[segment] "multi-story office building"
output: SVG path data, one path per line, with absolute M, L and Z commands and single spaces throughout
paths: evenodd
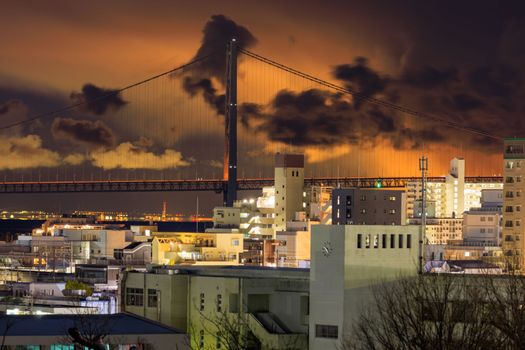
M 351 189 L 334 189 L 332 195 L 332 224 L 337 225 L 357 224 L 362 225 L 399 225 L 406 224 L 406 196 L 405 191 L 401 190 L 365 189 L 349 188 Z
M 296 212 L 303 211 L 305 206 L 304 195 L 304 155 L 300 154 L 281 154 L 277 153 L 275 157 L 275 173 L 274 177 L 275 185 L 275 218 L 274 227 L 275 231 L 285 231 L 287 222 L 292 220 Z
M 421 227 L 411 226 L 372 225 L 368 226 L 356 225 L 317 225 L 313 227 L 311 250 L 309 350 L 332 350 L 340 349 L 343 341 L 349 338 L 352 328 L 360 313 L 364 311 L 368 303 L 373 303 L 373 297 L 370 288 L 379 281 L 398 278 L 404 275 L 415 275 L 418 265 L 418 237 Z
M 306 349 L 308 336 L 308 302 L 309 272 L 305 269 L 288 269 L 256 267 L 179 267 L 174 268 L 164 267 L 154 268 L 146 273 L 142 272 L 129 272 L 125 280 L 125 294 L 124 311 L 175 327 L 189 333 L 192 349 L 222 348 L 227 346 L 222 340 L 229 335 L 228 322 L 240 325 L 241 332 L 250 333 L 253 349 Z M 244 339 L 245 335 L 238 335 Z
M 525 182 L 523 182 L 525 173 L 525 138 L 510 138 L 504 140 L 504 178 L 503 227 L 502 232 L 503 238 L 502 247 L 505 255 L 510 259 L 509 263 L 513 264 L 517 268 L 522 268 L 524 261 L 524 248 L 525 241 L 523 225 L 524 221 L 524 212 L 522 209 L 525 202 L 524 198 Z

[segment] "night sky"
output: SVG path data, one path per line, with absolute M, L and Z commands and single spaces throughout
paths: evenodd
M 73 103 L 83 102 L 162 72 L 224 47 L 227 38 L 235 36 L 246 49 L 369 97 L 380 99 L 499 137 L 525 136 L 525 4 L 521 1 L 219 1 L 26 1 L 3 3 L 0 13 L 0 127 Z M 217 55 L 194 67 L 97 102 L 88 102 L 77 109 L 0 131 L 0 176 L 7 180 L 93 178 L 187 178 L 220 176 L 223 127 L 224 55 Z M 426 117 L 415 118 L 267 69 L 242 54 L 239 60 L 239 152 L 241 177 L 271 176 L 271 154 L 276 151 L 305 152 L 308 163 L 306 176 L 394 176 L 416 174 L 418 155 L 423 151 L 430 155 L 431 175 L 444 175 L 451 156 L 465 156 L 468 176 L 501 174 L 501 142 L 492 138 L 447 127 Z M 1 195 L 0 207 L 8 209 L 161 211 L 161 200 L 167 200 L 171 212 L 194 212 L 195 194 L 169 193 L 165 194 L 72 195 Z M 200 206 L 203 213 L 221 202 L 219 195 L 200 193 Z

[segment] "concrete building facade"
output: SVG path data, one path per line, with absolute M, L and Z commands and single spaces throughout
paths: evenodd
M 219 348 L 223 345 L 217 333 L 222 331 L 215 321 L 227 317 L 239 322 L 254 341 L 257 349 L 307 349 L 308 310 L 308 270 L 252 267 L 178 267 L 176 268 L 156 268 L 147 273 L 135 272 L 128 273 L 125 284 L 125 311 L 167 324 L 187 332 L 192 343 L 192 348 Z
M 314 350 L 340 350 L 343 340 L 349 336 L 352 327 L 366 303 L 371 302 L 372 297 L 370 287 L 376 283 L 404 275 L 414 275 L 417 271 L 419 250 L 417 242 L 420 231 L 419 226 L 359 225 L 315 225 L 312 232 L 310 282 L 310 304 L 309 349 Z
M 525 190 L 525 170 L 525 138 L 513 138 L 504 140 L 504 185 L 503 189 L 504 195 L 503 226 L 502 233 L 503 237 L 502 246 L 505 255 L 516 268 L 521 269 L 524 263 L 524 248 L 525 241 L 523 225 L 525 219 L 523 210 Z
M 274 227 L 275 231 L 285 231 L 287 222 L 293 220 L 295 213 L 304 210 L 303 204 L 304 203 L 304 155 L 296 154 L 281 154 L 277 153 L 275 157 L 275 172 L 274 176 L 275 186 L 275 220 Z
M 406 224 L 406 196 L 405 191 L 401 190 L 363 189 L 351 189 L 334 189 L 332 195 L 332 224 L 337 225 L 346 225 L 350 224 L 367 225 L 399 225 Z
M 425 230 L 425 244 L 432 245 L 443 245 L 448 244 L 452 241 L 461 241 L 463 238 L 462 232 L 463 224 L 463 218 L 427 218 Z M 417 218 L 413 219 L 409 219 L 409 224 L 421 226 L 421 218 Z

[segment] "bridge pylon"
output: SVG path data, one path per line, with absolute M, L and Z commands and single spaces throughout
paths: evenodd
M 234 37 L 227 43 L 226 62 L 226 88 L 225 111 L 225 140 L 223 177 L 225 181 L 225 187 L 223 190 L 224 206 L 232 207 L 234 202 L 237 198 L 237 42 Z

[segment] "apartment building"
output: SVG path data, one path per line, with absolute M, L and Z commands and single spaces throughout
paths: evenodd
M 450 169 L 443 182 L 434 182 L 430 181 L 426 183 L 427 195 L 427 203 L 433 203 L 434 209 L 435 217 L 462 217 L 464 211 L 481 206 L 481 196 L 482 190 L 489 189 L 503 189 L 503 184 L 495 182 L 467 182 L 465 179 L 465 161 L 461 158 L 453 158 L 450 163 Z M 420 206 L 422 194 L 421 180 L 409 181 L 406 186 L 407 196 L 407 217 L 418 217 L 418 201 Z
M 525 170 L 525 138 L 510 138 L 504 140 L 504 182 L 503 193 L 504 191 L 503 211 L 502 246 L 505 256 L 509 259 L 509 263 L 513 265 L 516 269 L 521 269 L 524 263 L 524 248 L 525 241 L 523 225 L 525 217 L 522 208 L 525 203 L 524 196 L 525 184 L 524 180 Z
M 332 224 L 337 225 L 347 225 L 351 224 L 366 225 L 399 225 L 406 224 L 406 193 L 402 190 L 372 189 L 348 188 L 350 189 L 334 189 L 332 193 Z

